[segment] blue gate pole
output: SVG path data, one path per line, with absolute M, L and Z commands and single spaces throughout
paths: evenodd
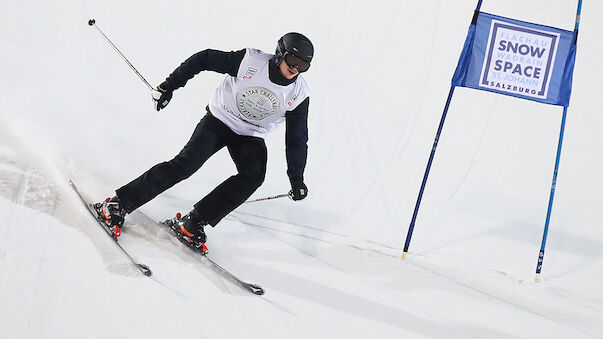
M 402 259 L 405 260 L 407 255 L 418 212 L 431 167 L 440 136 L 454 91 L 455 86 L 453 84 L 450 89 L 446 104 L 439 125 L 430 155 L 424 175 L 414 210 L 411 222 L 408 230 L 403 252 Z M 471 25 L 475 25 L 483 0 L 478 0 Z
M 541 272 L 548 231 L 553 204 L 553 202 L 556 186 L 559 165 L 560 159 L 564 133 L 567 111 L 567 107 L 564 107 L 561 126 L 556 159 L 553 176 L 546 218 L 542 241 L 536 270 L 535 282 L 539 281 Z
M 427 181 L 430 170 L 441 133 L 449 107 L 454 91 L 455 87 L 453 84 L 450 89 L 448 97 L 439 125 L 430 155 L 424 175 L 414 210 L 413 216 L 409 227 L 402 256 L 402 259 L 405 260 L 407 254 L 415 224 L 418 213 L 419 208 L 422 198 Z
M 539 282 L 543 261 L 549 225 L 556 185 L 562 145 L 567 113 L 567 106 L 565 106 L 563 112 L 562 120 L 559 139 L 554 171 L 546 218 L 542 241 L 538 259 L 535 278 L 535 282 Z M 574 44 L 576 44 L 578 35 L 582 2 L 582 0 L 579 0 L 575 24 L 575 33 Z

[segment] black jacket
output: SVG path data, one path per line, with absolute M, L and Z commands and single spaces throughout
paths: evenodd
M 245 55 L 245 49 L 237 51 L 227 52 L 209 49 L 206 49 L 193 55 L 186 60 L 175 70 L 170 75 L 166 80 L 172 90 L 184 87 L 188 80 L 189 80 L 202 71 L 208 70 L 236 77 L 238 73 L 239 67 Z M 309 96 L 293 110 L 286 112 L 286 155 L 288 168 L 287 173 L 291 182 L 303 182 L 303 174 L 306 166 L 307 156 L 308 129 L 307 125 L 309 101 Z M 281 74 L 277 64 L 271 59 L 269 62 L 269 77 L 272 82 L 279 85 L 285 86 L 294 82 L 297 78 L 287 79 Z

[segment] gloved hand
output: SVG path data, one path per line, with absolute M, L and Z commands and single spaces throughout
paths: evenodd
M 296 177 L 294 178 L 290 178 L 291 186 L 292 188 L 289 193 L 289 197 L 293 200 L 296 201 L 301 200 L 307 197 L 308 191 L 307 186 L 303 183 L 303 178 Z
M 165 81 L 161 84 L 154 90 L 151 93 L 154 102 L 155 110 L 159 111 L 167 106 L 171 99 L 173 94 L 173 90 L 167 81 Z

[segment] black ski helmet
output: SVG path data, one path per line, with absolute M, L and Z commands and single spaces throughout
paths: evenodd
M 286 54 L 290 54 L 300 58 L 309 63 L 312 61 L 314 50 L 313 46 L 310 40 L 302 34 L 294 32 L 290 32 L 281 37 L 278 42 L 275 54 L 275 60 L 277 64 L 280 64 Z

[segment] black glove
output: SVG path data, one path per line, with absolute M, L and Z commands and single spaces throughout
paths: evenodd
M 154 105 L 157 111 L 159 111 L 167 106 L 171 99 L 173 94 L 173 90 L 167 81 L 165 81 L 157 87 L 152 93 L 152 97 L 154 101 Z
M 307 186 L 303 183 L 303 178 L 296 177 L 294 178 L 290 178 L 291 186 L 292 188 L 289 193 L 289 197 L 293 200 L 296 201 L 301 200 L 307 197 L 308 191 Z

